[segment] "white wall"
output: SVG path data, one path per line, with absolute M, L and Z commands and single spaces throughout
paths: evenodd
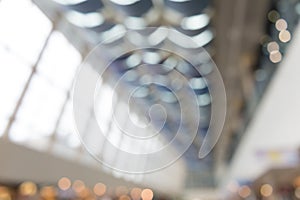
M 105 173 L 102 169 L 101 165 L 98 163 L 92 165 L 92 158 L 87 157 L 86 159 L 76 160 L 76 156 L 71 159 L 66 159 L 66 157 L 58 154 L 54 155 L 44 152 L 40 152 L 27 147 L 15 144 L 3 139 L 0 139 L 0 182 L 6 182 L 17 183 L 30 180 L 38 183 L 55 184 L 60 178 L 64 176 L 68 177 L 72 180 L 80 179 L 84 181 L 87 185 L 92 186 L 98 182 L 102 182 L 112 187 L 123 185 L 130 187 L 136 186 L 145 187 L 149 187 L 159 192 L 169 194 L 178 195 L 182 190 L 184 185 L 185 171 L 185 166 L 181 159 L 171 166 L 155 173 L 148 174 L 143 177 L 142 182 L 134 184 L 123 179 L 115 178 L 113 175 Z M 61 151 L 60 154 L 66 154 L 69 152 Z
M 226 180 L 239 179 L 239 180 L 248 179 L 252 180 L 261 174 L 274 164 L 266 159 L 259 160 L 257 154 L 257 150 L 296 150 L 300 145 L 300 25 L 294 33 L 292 41 L 289 46 L 283 61 L 280 65 L 269 86 L 251 122 L 248 127 L 239 147 L 236 152 L 229 170 L 230 172 L 226 178 Z

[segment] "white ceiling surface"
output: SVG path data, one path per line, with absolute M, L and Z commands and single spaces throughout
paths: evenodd
M 300 59 L 299 55 L 300 49 L 300 26 L 298 26 L 293 35 L 294 37 L 287 50 L 286 55 L 281 63 L 261 101 L 254 116 L 247 129 L 244 137 L 237 150 L 230 167 L 229 168 L 229 172 L 224 183 L 230 180 L 252 180 L 264 172 L 274 164 L 266 159 L 259 160 L 256 153 L 260 150 L 265 151 L 271 150 L 296 149 L 300 146 L 300 121 L 299 123 L 300 115 Z
M 184 182 L 184 170 L 180 169 L 182 162 L 179 160 L 171 166 L 151 174 L 145 174 L 143 177 L 142 182 L 132 183 L 121 178 L 117 178 L 108 173 L 105 173 L 99 163 L 91 164 L 96 161 L 91 158 L 85 157 L 78 160 L 78 156 L 67 160 L 63 155 L 56 155 L 44 152 L 40 152 L 23 146 L 12 143 L 4 139 L 0 139 L 0 159 L 1 163 L 0 168 L 0 180 L 13 183 L 17 183 L 23 181 L 33 181 L 44 184 L 55 184 L 61 177 L 66 176 L 73 180 L 80 179 L 84 181 L 87 185 L 92 187 L 96 182 L 102 182 L 106 184 L 110 187 L 114 187 L 122 185 L 129 187 L 138 186 L 143 187 L 149 187 L 160 193 L 170 192 L 169 195 L 178 195 L 183 190 Z M 67 149 L 64 149 L 64 154 L 67 154 Z

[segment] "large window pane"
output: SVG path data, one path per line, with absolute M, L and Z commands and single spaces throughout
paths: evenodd
M 80 142 L 78 134 L 77 134 L 75 125 L 74 121 L 72 105 L 71 100 L 69 100 L 64 109 L 64 111 L 57 130 L 56 136 L 57 142 L 72 148 L 76 148 L 80 146 L 81 142 Z M 85 120 L 88 121 L 88 117 L 87 116 Z
M 30 74 L 31 70 L 28 66 L 21 62 L 10 52 L 6 49 L 0 46 L 0 53 L 1 57 L 0 62 L 0 93 L 2 94 L 2 98 L 0 98 L 0 135 L 3 134 L 4 129 L 7 124 L 6 122 L 11 115 L 16 105 L 18 99 Z
M 21 58 L 32 64 L 35 62 L 48 35 L 51 29 L 52 25 L 48 18 L 32 3 L 28 0 L 2 0 L 0 4 L 0 43 L 6 46 L 14 52 Z
M 10 134 L 10 138 L 15 141 L 25 141 L 29 139 L 35 139 L 51 135 L 54 131 L 55 126 L 60 113 L 64 102 L 66 97 L 66 93 L 61 90 L 54 87 L 46 80 L 41 77 L 36 75 L 33 80 L 25 97 L 22 105 L 19 111 L 16 119 L 17 119 L 12 129 Z
M 77 68 L 81 61 L 81 57 L 79 53 L 68 41 L 64 36 L 64 35 L 58 32 L 54 32 L 51 37 L 39 64 L 38 69 L 40 74 L 44 76 L 49 80 L 57 87 L 67 90 L 69 89 Z
M 113 89 L 108 85 L 102 85 L 98 94 L 95 100 L 96 101 L 95 106 L 95 113 L 97 121 L 98 122 L 102 132 L 105 133 L 107 132 L 109 127 L 109 123 L 111 120 L 111 114 L 112 116 L 114 98 L 118 98 L 117 97 L 116 93 L 115 95 Z

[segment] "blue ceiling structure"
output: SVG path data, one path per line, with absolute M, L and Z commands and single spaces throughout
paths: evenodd
M 166 52 L 160 52 L 156 49 L 161 44 L 155 44 L 152 48 L 134 51 L 117 57 L 109 67 L 110 75 L 117 79 L 122 77 L 122 83 L 125 88 L 136 87 L 140 87 L 133 96 L 135 104 L 139 107 L 142 112 L 146 112 L 153 105 L 158 103 L 164 106 L 168 113 L 168 116 L 161 133 L 168 141 L 172 140 L 178 129 L 181 121 L 181 111 L 178 97 L 173 94 L 173 90 L 191 90 L 199 99 L 199 107 L 201 114 L 201 119 L 199 123 L 198 133 L 193 144 L 187 150 L 184 155 L 188 168 L 194 171 L 204 172 L 211 175 L 209 181 L 205 180 L 206 184 L 212 186 L 214 183 L 212 174 L 213 164 L 212 154 L 201 161 L 198 157 L 198 153 L 209 126 L 211 109 L 211 100 L 207 82 L 203 76 L 199 73 L 199 68 L 205 65 L 208 69 L 210 62 L 204 63 L 199 62 L 199 66 L 194 66 L 190 63 L 174 53 Z M 210 25 L 211 17 L 209 14 L 209 0 L 203 0 L 180 1 L 170 0 L 166 0 L 159 2 L 149 0 L 137 1 L 119 1 L 115 0 L 103 2 L 99 0 L 85 0 L 81 1 L 57 1 L 60 5 L 67 18 L 71 15 L 78 15 L 77 19 L 71 17 L 70 22 L 76 25 L 81 29 L 85 29 L 89 33 L 98 36 L 109 32 L 119 25 L 125 26 L 127 30 L 132 30 L 130 20 L 132 20 L 133 26 L 138 26 L 133 31 L 145 38 L 149 37 L 154 32 L 161 26 L 172 28 L 186 36 L 195 37 L 210 33 L 208 37 L 204 37 L 200 39 L 199 48 L 209 47 L 213 39 L 213 33 Z M 172 83 L 172 74 L 175 71 L 190 81 L 190 85 L 182 85 L 182 83 Z M 87 23 L 78 24 L 78 19 L 87 20 L 94 20 L 87 17 L 94 15 L 98 19 L 96 23 L 91 25 Z M 172 45 L 183 49 L 183 51 L 190 48 L 179 43 L 174 40 Z M 176 23 L 172 22 L 169 18 L 171 14 L 178 16 L 181 20 Z M 159 122 L 160 118 L 156 117 L 153 122 L 154 128 Z M 160 15 L 161 20 L 151 21 L 152 18 L 156 18 L 155 15 Z M 181 141 L 175 141 L 176 147 L 180 149 Z M 161 42 L 164 42 L 164 34 L 159 34 Z M 118 43 L 114 44 L 108 44 L 113 48 L 118 48 Z M 187 124 L 184 128 L 187 135 L 189 132 L 189 128 Z M 147 70 L 143 70 L 138 66 L 144 66 L 147 65 Z M 157 27 L 150 31 L 145 27 Z M 153 81 L 158 83 L 162 84 L 153 84 Z M 158 9 L 161 13 L 156 13 Z M 146 16 L 149 15 L 150 21 Z
M 183 155 L 190 172 L 188 186 L 215 186 L 214 167 L 214 154 L 210 153 L 205 159 L 198 159 L 198 153 L 204 138 L 207 134 L 211 117 L 211 101 L 209 86 L 205 76 L 213 70 L 211 59 L 199 56 L 198 65 L 194 66 L 186 60 L 172 52 L 157 50 L 166 43 L 177 51 L 197 52 L 197 50 L 204 48 L 212 57 L 214 56 L 213 45 L 215 33 L 212 23 L 211 0 L 165 0 L 161 1 L 147 0 L 104 0 L 55 0 L 62 12 L 71 24 L 85 32 L 87 37 L 92 39 L 96 44 L 105 41 L 113 35 L 120 35 L 106 44 L 105 54 L 109 57 L 115 57 L 118 53 L 117 49 L 124 45 L 139 47 L 146 43 L 154 48 L 139 50 L 138 49 L 117 57 L 107 70 L 114 81 L 122 78 L 123 88 L 127 91 L 134 87 L 140 87 L 133 96 L 134 102 L 142 113 L 146 113 L 153 104 L 162 104 L 169 114 L 163 127 L 162 132 L 167 141 L 171 140 L 178 129 L 180 121 L 180 97 L 174 95 L 171 91 L 182 90 L 189 91 L 197 96 L 199 110 L 201 114 L 197 136 L 192 144 Z M 167 38 L 160 27 L 167 27 L 193 39 L 196 44 L 196 49 L 175 38 Z M 294 21 L 299 18 L 297 12 L 284 14 L 285 0 L 277 0 L 270 3 L 278 13 L 282 13 L 283 17 L 290 21 Z M 266 76 L 269 80 L 274 70 L 275 63 L 263 64 L 269 61 L 265 52 L 269 40 L 262 45 L 261 56 L 257 65 L 265 70 L 267 65 L 273 67 Z M 228 156 L 230 160 L 240 140 L 241 136 L 237 134 L 231 138 Z M 188 80 L 189 85 L 174 81 L 173 72 L 179 73 Z M 261 95 L 268 82 L 259 80 L 255 82 L 258 91 Z M 265 32 L 272 37 L 278 34 L 272 24 Z M 247 106 L 243 106 L 241 113 L 246 113 L 245 124 L 250 120 L 252 112 L 247 114 Z M 154 127 L 160 124 L 158 116 L 153 122 Z M 180 149 L 181 141 L 175 141 L 176 148 Z M 184 128 L 186 133 L 190 132 L 187 124 Z M 130 30 L 128 35 L 120 33 Z M 291 1 L 298 5 L 298 1 Z M 150 37 L 155 39 L 149 42 Z M 252 70 L 261 71 L 261 68 Z M 293 29 L 295 21 L 290 28 Z M 199 70 L 203 72 L 200 75 Z M 142 67 L 146 66 L 146 70 Z

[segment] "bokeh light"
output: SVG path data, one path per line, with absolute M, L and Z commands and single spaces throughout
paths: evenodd
M 35 195 L 37 191 L 37 187 L 35 183 L 31 182 L 25 182 L 21 184 L 19 188 L 20 194 L 26 196 L 31 196 Z
M 8 188 L 1 186 L 0 187 L 0 199 L 3 200 L 11 200 L 11 198 L 12 200 L 11 195 L 9 191 Z
M 85 199 L 89 197 L 92 197 L 91 192 L 91 190 L 90 189 L 85 187 L 79 194 L 78 192 L 78 196 L 81 198 Z
M 144 189 L 141 194 L 142 200 L 152 200 L 153 196 L 154 195 L 152 190 L 150 189 Z
M 119 198 L 119 200 L 131 200 L 129 196 L 127 195 L 121 195 Z
M 55 198 L 57 194 L 57 192 L 55 188 L 51 186 L 46 186 L 44 187 L 40 190 L 40 194 L 43 199 L 55 199 Z
M 260 191 L 261 195 L 265 197 L 268 197 L 272 195 L 273 191 L 273 187 L 269 184 L 265 184 L 261 186 Z
M 273 51 L 272 53 L 271 51 L 269 58 L 271 62 L 275 63 L 279 63 L 282 59 L 282 54 L 278 51 Z
M 268 52 L 270 53 L 274 51 L 279 51 L 279 46 L 277 42 L 273 41 L 273 42 L 268 43 L 267 48 Z
M 238 192 L 239 196 L 243 198 L 248 198 L 246 197 L 250 196 L 251 192 L 251 189 L 247 186 L 243 186 L 239 188 Z
M 282 19 L 278 19 L 280 20 L 277 20 L 275 26 L 278 31 L 282 31 L 287 29 L 288 25 L 286 21 L 287 20 Z
M 71 187 L 71 183 L 70 179 L 69 179 L 66 177 L 62 177 L 58 182 L 58 187 L 62 190 L 67 190 Z
M 133 188 L 130 193 L 132 199 L 135 200 L 139 200 L 141 197 L 141 193 L 143 191 L 139 188 Z
M 94 193 L 98 196 L 101 196 L 105 194 L 106 190 L 106 185 L 102 183 L 99 183 L 95 184 L 95 185 L 93 189 Z
M 287 30 L 282 30 L 281 32 L 280 30 L 279 37 L 280 41 L 285 43 L 290 41 L 291 39 L 291 35 L 289 31 Z
M 299 199 L 300 199 L 300 187 L 297 187 L 294 192 L 295 197 Z
M 268 18 L 271 22 L 275 23 L 280 17 L 280 14 L 275 10 L 273 10 L 268 13 Z
M 85 187 L 85 185 L 83 181 L 79 180 L 75 180 L 72 186 L 73 190 L 77 193 L 78 193 L 82 192 Z
M 293 182 L 295 188 L 296 188 L 300 187 L 300 176 L 299 176 L 295 178 Z

